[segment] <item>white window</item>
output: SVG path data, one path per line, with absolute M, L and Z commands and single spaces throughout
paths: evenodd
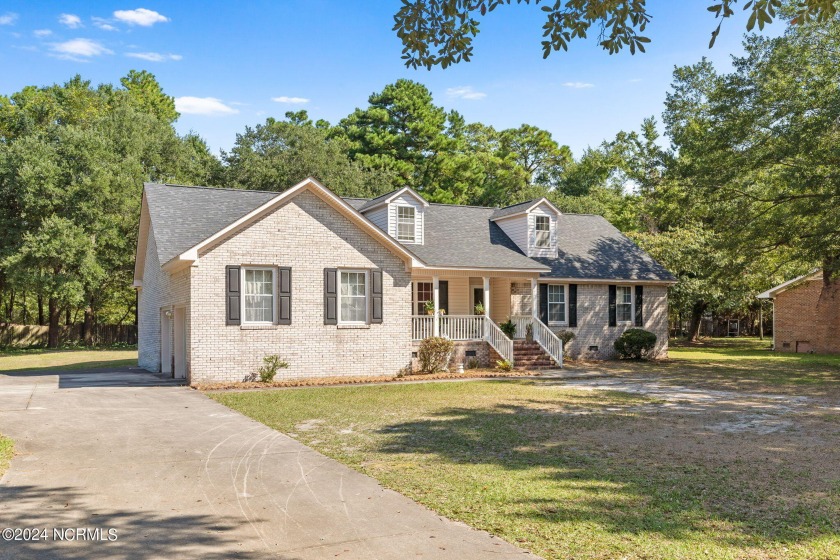
M 367 295 L 366 284 L 367 276 L 365 271 L 351 271 L 341 270 L 340 275 L 339 310 L 339 323 L 366 323 L 367 319 Z
M 566 309 L 565 286 L 560 285 L 548 284 L 548 316 L 549 324 L 556 323 L 566 323 Z
M 433 282 L 416 282 L 416 290 L 417 288 L 415 303 L 416 311 L 416 315 L 427 315 L 426 306 L 427 302 L 433 301 Z
M 616 309 L 617 322 L 631 322 L 633 314 L 633 296 L 631 286 L 617 286 Z
M 410 206 L 397 206 L 397 239 L 404 242 L 415 243 L 415 208 Z
M 245 268 L 243 273 L 244 279 L 243 317 L 245 323 L 273 323 L 275 304 L 274 298 L 275 290 L 275 276 L 273 268 Z
M 550 218 L 547 216 L 535 216 L 536 246 L 537 247 L 550 247 Z

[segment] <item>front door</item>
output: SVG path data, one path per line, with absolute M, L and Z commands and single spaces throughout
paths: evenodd
M 475 307 L 480 304 L 484 307 L 484 289 L 481 287 L 473 287 L 473 308 L 472 310 L 475 314 Z

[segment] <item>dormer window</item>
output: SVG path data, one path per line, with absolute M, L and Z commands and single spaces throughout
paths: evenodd
M 550 216 L 535 216 L 536 247 L 545 248 L 550 247 Z
M 416 231 L 415 208 L 410 206 L 397 206 L 397 240 L 403 242 L 414 243 L 416 238 Z

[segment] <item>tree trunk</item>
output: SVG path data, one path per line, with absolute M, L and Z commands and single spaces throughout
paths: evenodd
M 26 325 L 27 323 L 27 312 L 26 293 L 25 290 L 22 294 L 22 324 Z
M 72 325 L 72 319 L 70 306 L 68 306 L 65 311 L 65 325 L 69 326 Z
M 83 341 L 86 346 L 93 346 L 93 310 L 92 297 L 89 305 L 85 307 L 84 313 L 83 330 Z
M 702 318 L 708 306 L 707 302 L 699 301 L 692 306 L 692 309 L 689 329 L 687 335 L 687 339 L 691 342 L 699 342 Z
M 14 307 L 15 291 L 12 289 L 9 294 L 9 301 L 7 311 L 7 321 L 12 324 L 13 321 L 13 315 Z
M 37 298 L 38 316 L 38 325 L 40 326 L 44 325 L 44 314 L 43 295 L 38 294 Z
M 54 297 L 50 297 L 48 303 L 49 317 L 48 348 L 57 348 L 59 344 L 59 331 L 60 309 L 57 301 Z

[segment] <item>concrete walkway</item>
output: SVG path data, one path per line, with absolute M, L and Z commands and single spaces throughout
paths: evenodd
M 317 453 L 290 438 L 226 408 L 199 393 L 135 369 L 125 369 L 91 372 L 0 374 L 0 432 L 15 440 L 17 455 L 0 483 L 0 527 L 47 528 L 47 539 L 34 542 L 0 542 L 0 558 L 188 558 L 377 559 L 443 558 L 460 559 L 535 557 L 488 534 L 442 518 L 397 493 L 383 489 L 375 481 Z M 109 541 L 108 529 L 116 530 L 116 540 Z M 81 537 L 70 529 L 89 529 Z M 56 542 L 55 528 L 66 540 Z

